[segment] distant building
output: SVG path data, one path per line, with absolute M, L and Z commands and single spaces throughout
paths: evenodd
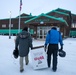
M 10 18 L 6 18 L 8 19 L 0 19 L 0 34 L 4 35 L 8 35 L 9 34 L 9 30 Z M 15 35 L 18 34 L 19 22 L 19 16 L 18 16 L 14 18 L 11 18 L 11 35 Z M 34 17 L 34 16 L 23 13 L 23 14 L 20 15 L 20 29 L 22 30 L 25 26 L 24 21 L 26 21 Z
M 30 28 L 28 29 L 32 36 L 36 39 L 45 39 L 47 33 L 51 28 L 52 26 L 56 26 L 59 31 L 61 31 L 63 37 L 76 37 L 76 15 L 71 13 L 71 11 L 59 8 L 54 10 L 53 10 L 45 14 L 43 13 L 37 16 L 33 16 L 30 14 L 31 15 L 25 14 L 24 13 L 20 15 L 20 28 L 21 30 L 26 26 Z M 8 35 L 9 33 L 9 22 L 10 18 L 6 19 L 0 19 L 0 34 L 4 35 Z M 15 17 L 17 18 L 11 18 L 11 35 L 15 35 L 18 34 L 18 30 L 19 20 L 19 16 Z

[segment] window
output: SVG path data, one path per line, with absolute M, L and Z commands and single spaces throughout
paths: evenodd
M 76 27 L 76 22 L 75 24 L 75 29 Z
M 6 28 L 6 24 L 4 24 L 3 23 L 2 28 Z
M 71 27 L 74 28 L 74 24 L 73 22 Z
M 11 27 L 13 27 L 13 24 L 11 24 Z
M 11 27 L 13 27 L 13 24 L 11 24 Z
M 76 28 L 76 23 L 72 23 L 72 28 Z

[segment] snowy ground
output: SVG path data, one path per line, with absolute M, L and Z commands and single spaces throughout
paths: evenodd
M 12 37 L 10 40 L 8 36 L 0 36 L 0 75 L 22 75 L 20 74 L 25 75 L 43 75 L 41 74 L 46 75 L 76 75 L 76 38 L 69 38 L 64 40 L 64 50 L 65 50 L 67 54 L 65 58 L 62 58 L 58 57 L 58 67 L 57 72 L 53 72 L 50 67 L 49 69 L 47 68 L 48 69 L 34 70 L 32 67 L 30 55 L 29 53 L 29 58 L 30 62 L 28 66 L 25 65 L 24 72 L 22 73 L 19 72 L 19 57 L 18 59 L 14 59 L 13 55 L 12 54 L 12 53 L 14 49 L 14 38 L 16 38 L 12 36 Z M 33 42 L 34 46 L 37 46 L 45 44 L 44 43 L 44 41 L 40 41 L 34 40 Z M 42 49 L 44 48 L 39 48 Z

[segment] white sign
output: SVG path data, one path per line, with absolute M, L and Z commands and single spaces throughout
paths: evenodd
M 37 50 L 31 50 L 31 55 L 32 61 L 32 65 L 34 69 L 38 69 L 47 68 L 48 66 L 47 65 L 47 61 L 46 52 L 45 51 L 40 49 L 35 49 Z

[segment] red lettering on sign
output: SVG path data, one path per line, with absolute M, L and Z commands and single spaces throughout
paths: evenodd
M 35 57 L 34 60 L 37 61 L 35 60 L 40 60 L 44 59 L 44 56 L 39 56 L 41 57 Z

